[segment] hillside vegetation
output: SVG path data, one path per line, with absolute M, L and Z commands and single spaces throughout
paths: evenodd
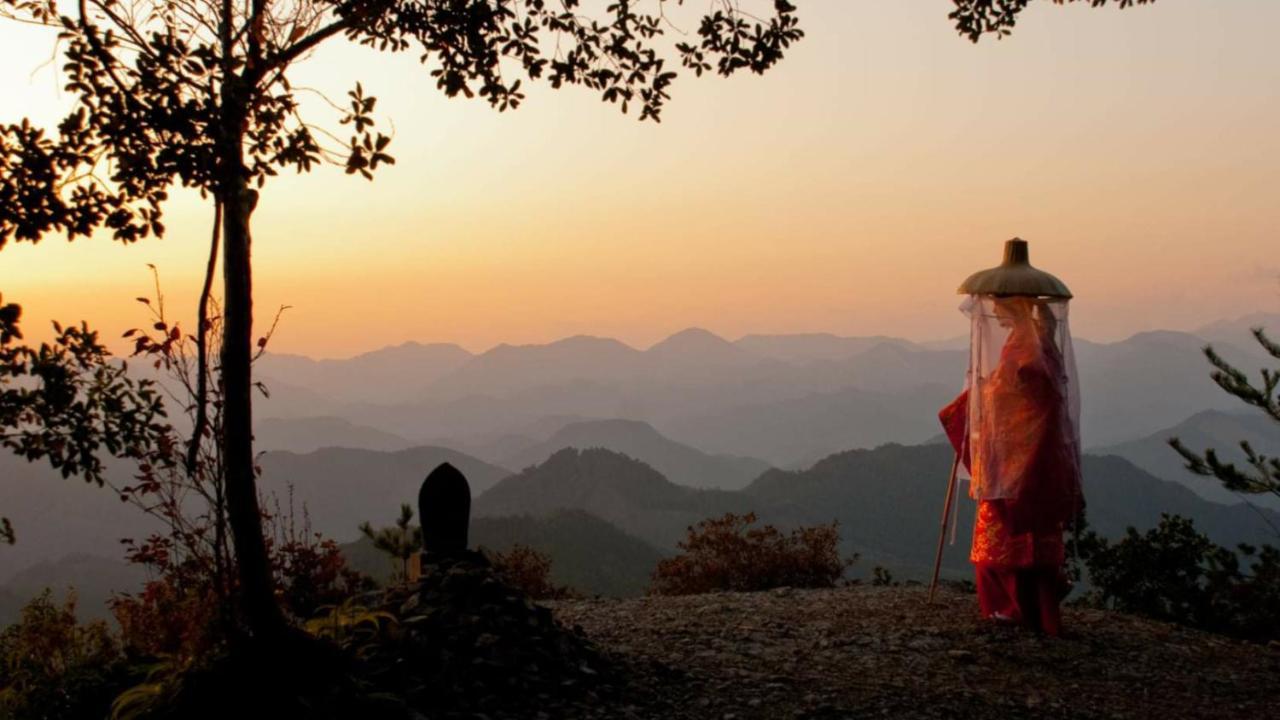
M 643 541 L 624 533 L 605 521 L 579 510 L 563 510 L 539 517 L 528 515 L 473 518 L 470 529 L 471 546 L 506 552 L 517 544 L 532 548 L 553 558 L 550 581 L 588 595 L 631 596 L 642 594 L 648 585 L 650 573 L 663 556 L 659 551 Z M 382 581 L 390 577 L 393 564 L 385 553 L 376 549 L 364 538 L 341 548 L 351 567 Z

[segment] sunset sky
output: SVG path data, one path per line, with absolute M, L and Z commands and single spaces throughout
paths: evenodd
M 357 80 L 379 98 L 379 117 L 395 125 L 395 164 L 370 183 L 330 168 L 269 183 L 255 219 L 257 317 L 264 326 L 277 306 L 289 304 L 274 350 L 341 357 L 409 340 L 456 342 L 476 352 L 500 342 L 540 342 L 574 334 L 614 336 L 641 348 L 689 325 L 726 335 L 822 331 L 932 339 L 965 333 L 954 288 L 969 273 L 997 262 L 1002 241 L 1016 235 L 1030 240 L 1033 263 L 1062 277 L 1075 292 L 1074 331 L 1102 341 L 1157 327 L 1185 329 L 1219 318 L 1280 309 L 1280 62 L 1273 37 L 1280 20 L 1277 0 L 1170 0 L 1122 11 L 1034 2 L 1011 38 L 974 45 L 956 35 L 947 17 L 950 0 L 802 0 L 800 18 L 807 37 L 766 77 L 679 78 L 661 124 L 640 123 L 585 90 L 535 87 L 519 111 L 497 114 L 484 103 L 444 99 L 412 56 L 388 57 L 338 41 L 298 68 L 295 81 L 340 96 Z M 107 238 L 8 245 L 0 253 L 0 293 L 25 307 L 29 337 L 40 338 L 49 319 L 87 319 L 112 337 L 146 319 L 133 297 L 149 293 L 149 262 L 159 266 L 174 313 L 189 324 L 207 250 L 212 209 L 195 197 L 180 195 L 167 209 L 168 236 L 124 247 Z M 69 99 L 58 92 L 48 31 L 0 26 L 0 121 L 54 122 Z M 337 128 L 334 113 L 316 102 L 312 120 Z

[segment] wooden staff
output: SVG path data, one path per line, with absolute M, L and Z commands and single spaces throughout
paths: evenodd
M 940 569 L 948 526 L 954 501 L 957 474 L 960 461 L 960 453 L 956 453 L 951 467 L 945 501 L 941 519 L 941 527 L 936 556 L 928 597 L 928 602 L 932 605 L 939 578 Z

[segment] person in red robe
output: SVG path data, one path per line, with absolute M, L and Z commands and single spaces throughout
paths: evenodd
M 939 413 L 941 421 L 971 477 L 970 494 L 978 503 L 970 560 L 974 564 L 980 607 L 984 618 L 1021 624 L 1055 637 L 1061 632 L 1060 601 L 1070 587 L 1064 572 L 1065 559 L 1064 530 L 1082 511 L 1078 436 L 1069 411 L 1067 366 L 1059 341 L 1057 319 L 1048 303 L 1025 297 L 979 298 L 976 312 L 993 311 L 990 315 L 1007 334 L 994 367 L 971 370 L 972 385 Z

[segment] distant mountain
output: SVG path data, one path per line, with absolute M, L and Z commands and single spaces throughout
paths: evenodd
M 1280 511 L 1280 499 L 1272 495 L 1244 496 L 1225 490 L 1216 479 L 1197 476 L 1186 469 L 1182 458 L 1166 442 L 1175 436 L 1197 452 L 1213 447 L 1221 460 L 1243 464 L 1246 458 L 1239 445 L 1240 441 L 1248 441 L 1256 452 L 1272 457 L 1280 457 L 1280 425 L 1260 413 L 1230 413 L 1219 411 L 1205 411 L 1194 415 L 1181 423 L 1138 440 L 1097 449 L 1096 453 L 1120 456 L 1159 478 L 1182 484 L 1202 497 L 1216 502 L 1230 504 L 1245 500 L 1261 506 Z
M 658 425 L 664 433 L 709 451 L 761 457 L 779 467 L 804 467 L 838 450 L 853 447 L 872 447 L 893 441 L 922 442 L 938 433 L 937 410 L 955 395 L 955 387 L 934 384 L 896 393 L 883 393 L 856 387 L 764 403 L 731 407 L 704 414 L 680 418 Z
M 264 474 L 258 484 L 271 511 L 277 499 L 286 512 L 291 483 L 297 520 L 301 521 L 304 504 L 314 530 L 339 540 L 355 539 L 360 522 L 393 519 L 403 501 L 415 506 L 420 483 L 438 463 L 449 461 L 465 473 L 477 495 L 511 473 L 505 469 L 446 448 L 420 447 L 393 452 L 348 448 L 327 448 L 308 453 L 266 452 L 259 461 Z M 30 463 L 7 452 L 0 452 L 0 510 L 13 521 L 18 541 L 14 548 L 0 547 L 0 585 L 22 569 L 81 553 L 122 559 L 121 538 L 141 538 L 163 530 L 161 524 L 131 504 L 124 503 L 111 488 L 94 486 L 76 478 L 64 479 L 44 464 Z M 128 484 L 133 472 L 127 463 L 108 463 L 108 476 L 117 484 Z
M 425 444 L 454 448 L 490 463 L 505 467 L 523 467 L 506 463 L 506 459 L 518 455 L 543 442 L 565 427 L 574 423 L 594 421 L 598 418 L 575 415 L 547 415 L 520 425 L 511 425 L 507 431 L 488 435 L 475 435 L 467 437 L 446 437 L 433 440 Z
M 534 387 L 589 381 L 614 381 L 638 372 L 642 366 L 643 353 L 613 339 L 584 336 L 575 336 L 547 344 L 515 346 L 502 344 L 473 358 L 463 366 L 435 381 L 428 391 L 428 397 L 443 399 L 464 397 L 471 394 L 488 395 L 501 394 Z
M 162 529 L 162 525 L 134 506 L 123 502 L 111 488 L 94 485 L 77 478 L 64 478 L 45 463 L 30 463 L 5 449 L 0 449 L 0 515 L 10 517 L 17 535 L 17 545 L 0 547 L 0 584 L 7 582 L 15 573 L 38 563 L 51 561 L 76 553 L 123 558 L 120 540 L 127 537 L 140 538 Z M 127 463 L 111 462 L 106 464 L 108 478 L 119 484 L 128 484 L 132 476 L 132 469 Z
M 778 466 L 808 463 L 837 450 L 891 441 L 916 443 L 934 434 L 933 415 L 960 388 L 969 361 L 963 342 L 913 343 L 893 337 L 845 338 L 829 335 L 750 335 L 732 343 L 707 331 L 695 328 L 679 332 L 643 351 L 609 338 L 578 336 L 544 344 L 498 346 L 473 358 L 450 346 L 403 346 L 343 361 L 322 361 L 324 372 L 296 358 L 260 367 L 273 396 L 261 406 L 260 417 L 335 417 L 412 441 L 465 449 L 491 461 L 508 457 L 547 438 L 521 429 L 548 417 L 625 418 L 648 422 L 670 438 L 706 451 L 759 457 Z M 1201 348 L 1206 340 L 1186 332 L 1144 332 L 1119 342 L 1097 343 L 1077 339 L 1085 447 L 1107 446 L 1138 439 L 1202 410 L 1233 410 L 1232 401 L 1211 382 Z M 1257 368 L 1261 352 L 1239 326 L 1259 317 L 1207 327 L 1205 333 L 1240 334 L 1231 341 L 1213 341 L 1227 359 Z M 448 360 L 413 378 L 417 385 L 372 361 L 428 351 L 447 353 Z M 326 396 L 311 389 L 330 376 L 344 378 L 340 389 Z M 378 374 L 378 389 L 365 392 L 360 376 Z M 884 424 L 863 422 L 868 413 L 887 418 Z M 774 409 L 788 417 L 786 423 L 770 423 Z
M 474 500 L 473 513 L 477 518 L 522 515 L 545 516 L 567 509 L 581 510 L 600 518 L 662 550 L 671 550 L 684 535 L 687 527 L 707 517 L 729 511 L 749 511 L 749 499 L 739 493 L 711 490 L 696 490 L 676 485 L 645 463 L 609 450 L 568 448 L 557 452 L 543 463 L 505 479 Z
M 544 442 L 521 450 L 500 462 L 503 467 L 525 468 L 545 461 L 558 450 L 569 447 L 582 449 L 603 448 L 615 451 L 646 462 L 675 484 L 702 489 L 741 489 L 770 467 L 767 462 L 751 458 L 727 455 L 710 455 L 694 448 L 668 439 L 647 423 L 630 420 L 615 419 L 578 422 L 567 425 Z
M 76 553 L 51 561 L 40 562 L 12 576 L 0 588 L 0 627 L 17 621 L 20 608 L 47 588 L 52 589 L 55 602 L 61 603 L 72 588 L 77 596 L 77 615 L 81 620 L 110 618 L 107 602 L 113 595 L 126 592 L 133 593 L 141 590 L 146 577 L 142 568 L 119 560 L 81 553 Z
M 341 415 L 346 406 L 344 402 L 323 389 L 315 390 L 292 383 L 287 380 L 258 371 L 253 378 L 267 389 L 267 395 L 254 394 L 255 414 L 260 417 L 289 418 L 320 417 Z
M 1236 410 L 1239 402 L 1225 393 L 1209 378 L 1211 367 L 1202 354 L 1203 340 L 1191 334 L 1161 331 L 1141 333 L 1123 341 L 1104 345 L 1085 342 L 1075 343 L 1082 394 L 1082 436 L 1087 448 L 1107 446 L 1143 437 L 1203 410 Z M 1257 351 L 1221 343 L 1218 348 L 1226 359 L 1252 367 L 1256 366 Z
M 409 342 L 396 346 L 384 348 L 345 359 L 314 360 L 303 356 L 268 353 L 257 361 L 254 371 L 269 377 L 278 378 L 336 401 L 347 402 L 395 402 L 419 393 L 428 385 L 465 364 L 474 357 L 469 352 L 454 344 L 423 344 Z
M 410 440 L 388 432 L 356 424 L 339 417 L 309 417 L 305 418 L 266 418 L 258 421 L 255 431 L 255 447 L 261 451 L 285 451 L 297 453 L 305 453 L 328 447 L 343 447 L 387 451 L 403 450 L 415 445 Z
M 585 594 L 618 597 L 640 595 L 647 589 L 650 574 L 663 555 L 650 545 L 585 512 L 568 509 L 542 517 L 526 515 L 506 517 L 480 517 L 472 519 L 470 530 L 471 545 L 501 551 L 509 550 L 515 544 L 525 545 L 548 555 L 552 562 L 551 580 Z M 354 543 L 343 546 L 343 553 L 353 567 L 384 581 L 390 576 L 391 563 L 387 556 L 363 538 Z
M 866 559 L 920 578 L 932 562 L 952 452 L 948 445 L 909 446 L 888 445 L 872 450 L 858 450 L 832 455 L 804 472 L 769 471 L 744 492 L 756 498 L 760 507 L 793 506 L 818 521 L 840 520 L 842 537 L 851 550 L 861 551 Z M 1178 484 L 1158 480 L 1120 457 L 1085 455 L 1084 469 L 1087 510 L 1090 526 L 1105 536 L 1119 537 L 1129 525 L 1144 529 L 1157 525 L 1161 513 L 1176 513 L 1195 519 L 1198 528 L 1221 544 L 1277 542 L 1271 530 L 1253 510 L 1243 505 L 1226 506 L 1205 501 Z M 946 564 L 957 572 L 968 571 L 967 556 L 975 506 L 965 497 L 961 498 L 956 545 L 947 549 Z M 1280 514 L 1271 513 L 1270 520 L 1280 525 Z
M 831 455 L 804 471 L 769 470 L 742 492 L 693 491 L 673 485 L 646 464 L 607 450 L 560 452 L 542 465 L 506 479 L 476 500 L 475 511 L 481 518 L 521 512 L 541 517 L 566 509 L 586 510 L 668 552 L 685 534 L 685 529 L 698 521 L 725 513 L 755 511 L 763 520 L 782 527 L 839 521 L 844 551 L 862 553 L 862 570 L 881 563 L 902 577 L 925 578 L 932 562 L 951 452 L 945 445 L 909 446 L 887 445 L 871 450 L 857 450 Z M 1227 506 L 1205 501 L 1180 485 L 1159 480 L 1120 457 L 1086 456 L 1084 468 L 1090 525 L 1106 536 L 1119 536 L 1130 526 L 1153 528 L 1163 511 L 1193 518 L 1199 528 L 1220 544 L 1277 542 L 1273 532 L 1254 510 L 1243 505 Z M 974 512 L 973 503 L 963 496 L 959 504 L 957 543 L 948 549 L 944 565 L 956 576 L 970 572 L 967 554 Z M 1280 514 L 1268 513 L 1267 519 L 1280 526 Z
M 421 478 L 440 461 L 451 461 L 472 479 L 474 489 L 490 488 L 473 499 L 473 542 L 502 548 L 518 541 L 549 552 L 560 565 L 561 581 L 592 593 L 629 594 L 642 587 L 659 553 L 671 553 L 693 523 L 728 512 L 757 512 L 762 520 L 782 527 L 839 521 L 844 553 L 861 553 L 860 572 L 881 563 L 902 579 L 928 577 L 952 451 L 945 445 L 902 446 L 890 444 L 871 450 L 853 450 L 832 455 L 801 471 L 769 470 L 741 491 L 697 490 L 673 484 L 647 464 L 606 449 L 563 449 L 541 464 L 498 481 L 506 471 L 449 450 L 422 447 L 394 453 L 334 448 L 304 455 L 269 453 L 263 457 L 264 488 L 283 496 L 286 480 L 294 483 L 295 508 L 305 504 L 314 529 L 342 541 L 354 540 L 359 522 L 390 523 L 401 502 L 414 503 Z M 0 560 L 11 558 L 28 568 L 0 579 L 0 611 L 26 601 L 44 586 L 80 588 L 86 607 L 113 591 L 137 586 L 136 570 L 117 561 L 53 550 L 96 542 L 98 554 L 116 547 L 114 538 L 145 532 L 137 512 L 114 519 L 109 494 L 74 496 L 67 489 L 95 490 L 34 475 L 22 482 L 0 483 L 35 491 L 25 505 L 0 504 L 17 524 L 20 545 L 0 552 Z M 1121 457 L 1086 455 L 1084 467 L 1089 522 L 1101 534 L 1116 537 L 1128 527 L 1153 528 L 1162 512 L 1193 518 L 1199 528 L 1221 545 L 1277 543 L 1269 522 L 1280 528 L 1280 513 L 1206 501 L 1180 484 L 1160 480 Z M 961 494 L 956 544 L 948 548 L 944 565 L 952 576 L 968 575 L 967 550 L 972 529 L 973 503 Z M 48 502 L 55 512 L 32 523 L 40 502 Z M 356 564 L 380 561 L 359 554 L 351 549 Z M 99 511 L 101 523 L 87 521 L 93 510 Z
M 651 371 L 660 377 L 670 378 L 678 382 L 714 379 L 717 374 L 729 370 L 741 370 L 774 364 L 773 359 L 760 356 L 703 329 L 691 328 L 675 334 L 652 346 L 645 353 L 645 360 L 651 367 Z
M 914 349 L 901 345 L 882 343 L 869 348 L 864 352 L 847 359 L 839 367 L 851 377 L 855 386 L 882 393 L 897 392 L 908 392 L 931 386 L 944 386 L 954 393 L 962 386 L 969 359 L 967 350 L 942 350 L 930 351 Z
M 756 355 L 795 364 L 846 359 L 880 345 L 887 345 L 908 348 L 917 348 L 915 344 L 905 339 L 886 336 L 844 337 L 826 333 L 763 335 L 747 335 L 734 342 L 737 346 Z
M 32 598 L 25 598 L 14 593 L 2 585 L 0 585 L 0 627 L 3 627 L 16 621 L 20 616 L 21 608 Z
M 970 344 L 970 335 L 966 333 L 950 337 L 941 339 L 918 342 L 920 348 L 928 350 L 959 350 L 963 351 L 968 349 Z
M 1280 313 L 1257 312 L 1236 318 L 1219 320 L 1196 329 L 1193 334 L 1211 343 L 1227 343 L 1237 345 L 1253 345 L 1252 328 L 1262 327 L 1273 340 L 1280 336 Z
M 398 515 L 400 503 L 409 503 L 416 511 L 418 491 L 425 476 L 442 462 L 450 462 L 466 476 L 475 495 L 480 494 L 508 475 L 509 471 L 447 448 L 416 447 L 396 452 L 384 452 L 347 448 L 327 448 L 309 453 L 269 452 L 261 458 L 262 477 L 259 482 L 260 493 L 275 496 L 286 511 L 291 487 L 295 510 L 300 520 L 304 506 L 314 530 L 339 541 L 349 541 L 358 537 L 358 526 L 363 522 L 389 522 Z

